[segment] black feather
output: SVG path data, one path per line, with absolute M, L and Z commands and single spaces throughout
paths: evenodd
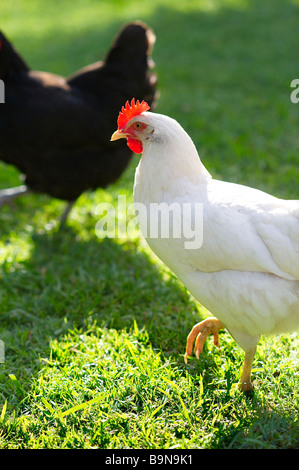
M 3 34 L 0 33 L 1 48 L 0 53 L 0 78 L 5 82 L 5 103 L 0 106 L 0 160 L 16 166 L 25 176 L 25 183 L 30 190 L 45 193 L 54 197 L 69 201 L 73 201 L 85 191 L 105 187 L 114 182 L 120 177 L 130 161 L 132 154 L 124 141 L 115 142 L 111 145 L 110 138 L 116 126 L 118 112 L 128 99 L 146 100 L 153 108 L 156 98 L 156 74 L 150 70 L 151 60 L 150 55 L 155 39 L 153 32 L 144 23 L 136 22 L 128 25 L 123 28 L 112 45 L 104 61 L 89 65 L 68 78 L 44 72 L 36 72 L 31 70 Z

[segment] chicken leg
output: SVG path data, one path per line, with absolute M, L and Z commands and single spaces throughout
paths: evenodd
M 76 201 L 77 200 L 72 200 L 74 201 L 69 201 L 66 206 L 61 216 L 60 221 L 60 228 L 64 227 L 66 223 L 67 218 L 72 208 Z
M 256 351 L 256 347 L 254 347 L 254 348 L 246 352 L 245 353 L 245 357 L 243 367 L 239 384 L 239 389 L 244 392 L 248 391 L 252 391 L 254 387 L 251 381 L 251 375 L 252 365 Z
M 210 334 L 214 334 L 214 344 L 218 347 L 219 343 L 219 339 L 218 334 L 220 329 L 224 328 L 224 326 L 220 321 L 215 318 L 211 317 L 199 323 L 194 326 L 189 334 L 187 339 L 186 350 L 184 357 L 185 363 L 187 363 L 188 356 L 191 356 L 194 340 L 195 344 L 194 348 L 197 359 L 198 359 L 201 352 L 202 352 L 204 343 L 206 339 Z M 250 350 L 245 352 L 245 357 L 242 371 L 241 376 L 239 383 L 239 389 L 242 391 L 250 391 L 253 389 L 253 385 L 251 382 L 251 373 L 252 365 L 256 351 L 256 346 Z
M 26 185 L 22 185 L 20 186 L 1 190 L 0 193 L 0 209 L 3 205 L 8 204 L 21 195 L 25 194 L 30 192 L 30 190 Z

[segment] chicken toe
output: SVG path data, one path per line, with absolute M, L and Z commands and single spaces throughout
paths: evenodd
M 214 343 L 217 347 L 219 344 L 219 339 L 218 334 L 220 329 L 224 328 L 224 325 L 220 321 L 215 318 L 211 317 L 199 323 L 194 326 L 189 334 L 187 339 L 186 350 L 184 357 L 185 363 L 187 363 L 188 356 L 191 356 L 192 352 L 193 344 L 195 340 L 194 350 L 197 358 L 199 358 L 199 354 L 202 352 L 204 343 L 206 339 L 209 335 L 213 334 L 214 338 Z

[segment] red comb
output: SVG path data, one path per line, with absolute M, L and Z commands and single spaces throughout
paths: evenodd
M 130 120 L 134 117 L 150 109 L 149 105 L 144 101 L 140 103 L 138 99 L 135 105 L 135 101 L 134 97 L 131 101 L 131 105 L 127 100 L 125 106 L 123 106 L 119 114 L 117 124 L 118 122 L 118 128 L 123 128 L 128 122 Z

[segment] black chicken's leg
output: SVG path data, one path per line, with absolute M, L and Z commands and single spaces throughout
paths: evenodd
M 30 189 L 25 185 L 21 185 L 21 186 L 0 190 L 0 209 L 3 205 L 8 204 L 21 195 L 30 193 Z
M 66 206 L 64 211 L 61 216 L 60 221 L 60 227 L 63 227 L 65 225 L 66 221 L 67 218 L 72 208 L 75 203 L 75 199 L 74 201 L 69 201 Z
M 25 185 L 21 185 L 21 186 L 0 190 L 0 209 L 3 205 L 8 204 L 10 204 L 13 200 L 22 195 L 27 194 L 31 192 L 29 188 Z M 60 221 L 60 226 L 64 226 L 68 216 L 75 202 L 75 200 L 73 201 L 69 201 L 66 206 L 66 207 L 61 216 Z

